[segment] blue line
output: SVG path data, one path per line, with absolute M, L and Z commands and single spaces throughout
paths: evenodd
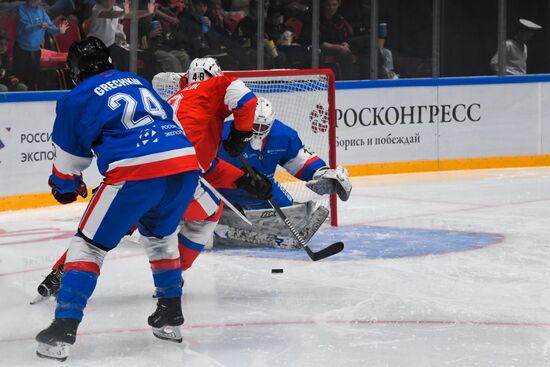
M 428 78 L 406 79 L 382 80 L 336 81 L 336 90 L 368 89 L 377 88 L 416 87 L 453 86 L 474 85 L 515 84 L 521 84 L 543 82 L 550 82 L 550 74 L 533 74 L 535 75 L 515 76 L 492 76 L 470 77 L 442 78 Z M 0 93 L 0 103 L 4 103 L 42 101 L 56 101 L 66 95 L 69 91 L 43 91 L 41 92 L 16 92 Z

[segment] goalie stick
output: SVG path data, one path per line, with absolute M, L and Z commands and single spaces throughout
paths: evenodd
M 268 201 L 296 239 L 301 248 L 302 248 L 314 262 L 336 254 L 342 251 L 344 247 L 344 242 L 336 242 L 316 252 L 312 251 L 305 240 L 290 221 L 274 199 L 270 198 Z M 242 154 L 239 154 L 238 158 L 251 176 L 255 176 L 256 174 L 246 159 Z

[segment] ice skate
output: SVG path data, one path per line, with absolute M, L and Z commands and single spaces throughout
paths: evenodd
M 53 359 L 61 361 L 65 361 L 68 357 L 70 345 L 75 344 L 77 329 L 80 321 L 75 319 L 58 319 L 56 318 L 49 327 L 43 330 L 37 334 L 36 339 L 39 344 L 36 353 L 39 357 Z
M 160 339 L 180 343 L 182 342 L 182 335 L 179 327 L 184 323 L 184 318 L 181 311 L 181 300 L 180 296 L 175 298 L 160 298 L 157 302 L 157 308 L 153 314 L 148 317 L 148 323 L 152 328 L 153 334 Z
M 52 270 L 40 284 L 37 289 L 38 294 L 29 304 L 35 304 L 44 301 L 52 296 L 56 297 L 59 291 L 60 286 L 63 275 L 63 266 L 61 265 L 56 270 Z

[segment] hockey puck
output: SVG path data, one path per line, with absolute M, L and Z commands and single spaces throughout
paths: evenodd
M 274 273 L 283 273 L 283 269 L 272 269 L 271 272 Z

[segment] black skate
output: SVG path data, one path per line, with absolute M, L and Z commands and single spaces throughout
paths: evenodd
M 52 270 L 40 284 L 37 289 L 38 295 L 29 304 L 35 304 L 43 301 L 53 296 L 57 297 L 60 288 L 61 280 L 63 276 L 63 265 L 60 265 L 57 270 Z
M 175 298 L 160 298 L 157 302 L 157 308 L 153 314 L 148 317 L 148 323 L 153 329 L 153 334 L 160 339 L 181 343 L 182 341 L 182 335 L 179 326 L 183 325 L 184 319 L 181 309 L 181 300 L 180 296 Z
M 36 353 L 39 357 L 53 359 L 61 361 L 65 361 L 68 357 L 70 344 L 71 345 L 75 343 L 77 329 L 80 321 L 75 319 L 58 319 L 56 318 L 49 327 L 38 333 L 35 339 L 39 343 Z

